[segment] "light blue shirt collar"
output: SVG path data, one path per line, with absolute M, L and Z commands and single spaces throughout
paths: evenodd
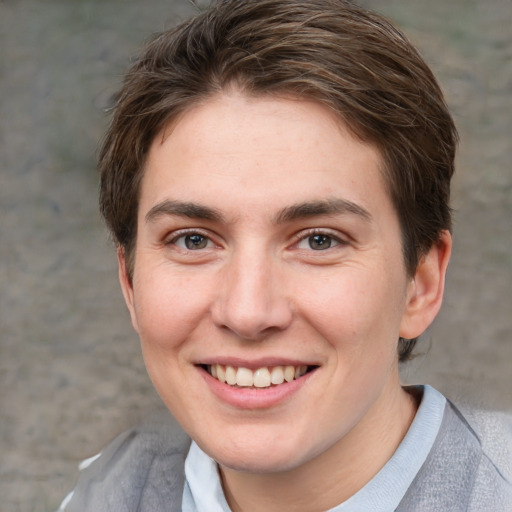
M 393 512 L 399 504 L 431 450 L 440 428 L 444 413 L 446 398 L 429 385 L 424 386 L 423 398 L 409 430 L 392 457 L 386 464 L 363 488 L 350 498 L 327 512 Z M 231 512 L 224 496 L 216 462 L 206 454 L 193 442 L 191 446 L 185 462 L 185 483 L 182 506 L 182 512 Z

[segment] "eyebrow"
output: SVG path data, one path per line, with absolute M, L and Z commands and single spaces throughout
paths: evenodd
M 329 215 L 352 214 L 360 217 L 364 220 L 369 222 L 372 218 L 371 214 L 365 209 L 355 203 L 348 200 L 336 198 L 332 198 L 324 200 L 315 200 L 296 204 L 288 206 L 279 211 L 273 219 L 273 223 L 277 224 L 281 224 L 299 219 L 323 215 Z M 151 208 L 145 216 L 146 222 L 152 222 L 163 216 L 180 216 L 189 218 L 207 220 L 217 222 L 225 222 L 225 217 L 219 210 L 196 203 L 192 202 L 184 202 L 173 200 L 164 200 Z
M 372 216 L 366 209 L 351 201 L 338 198 L 331 198 L 324 200 L 317 200 L 300 203 L 286 207 L 277 214 L 274 220 L 276 224 L 284 223 L 299 219 L 323 215 L 353 214 L 368 222 L 372 221 Z
M 153 207 L 149 210 L 145 217 L 146 222 L 152 222 L 163 216 L 171 215 L 206 220 L 221 222 L 224 222 L 224 217 L 219 210 L 195 203 L 191 202 L 184 202 L 172 200 L 164 200 Z

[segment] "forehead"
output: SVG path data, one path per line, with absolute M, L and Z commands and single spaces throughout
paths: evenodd
M 155 203 L 164 199 L 188 200 L 191 193 L 198 202 L 217 202 L 228 196 L 232 203 L 236 198 L 241 209 L 250 210 L 251 205 L 266 204 L 269 209 L 286 202 L 309 201 L 341 194 L 343 198 L 362 205 L 370 199 L 367 192 L 371 189 L 381 195 L 386 195 L 380 153 L 373 145 L 364 143 L 355 138 L 337 115 L 319 103 L 294 98 L 250 97 L 238 91 L 231 91 L 213 97 L 192 108 L 168 126 L 155 138 L 150 149 L 141 191 L 141 210 L 148 211 Z

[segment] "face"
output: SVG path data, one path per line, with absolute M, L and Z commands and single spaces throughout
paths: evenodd
M 135 329 L 139 333 L 146 366 L 153 383 L 166 405 L 201 447 L 224 466 L 251 472 L 279 471 L 296 467 L 336 448 L 365 429 L 382 428 L 401 390 L 398 382 L 396 346 L 406 314 L 412 284 L 404 268 L 398 219 L 384 187 L 381 157 L 375 149 L 354 139 L 333 114 L 316 103 L 293 99 L 249 98 L 234 91 L 217 96 L 191 110 L 153 140 L 141 188 L 133 282 L 127 280 L 121 255 L 121 281 Z

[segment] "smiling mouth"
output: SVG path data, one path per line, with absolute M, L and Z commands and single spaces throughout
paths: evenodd
M 253 370 L 243 367 L 226 366 L 217 364 L 211 365 L 201 365 L 212 377 L 221 382 L 233 387 L 262 389 L 277 386 L 291 382 L 301 377 L 317 368 L 317 366 L 290 366 L 283 366 L 263 367 Z

